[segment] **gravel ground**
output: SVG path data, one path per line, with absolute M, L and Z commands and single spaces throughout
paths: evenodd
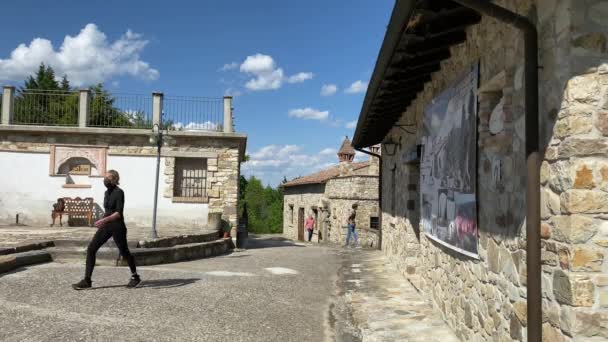
M 79 280 L 84 270 L 83 265 L 53 263 L 25 268 L 0 276 L 0 341 L 322 341 L 327 338 L 329 300 L 335 293 L 336 276 L 341 263 L 334 248 L 295 244 L 271 238 L 260 238 L 252 241 L 247 250 L 219 257 L 175 264 L 142 267 L 139 272 L 144 280 L 138 289 L 124 288 L 129 276 L 128 268 L 100 267 L 95 268 L 93 290 L 73 291 L 69 285 Z

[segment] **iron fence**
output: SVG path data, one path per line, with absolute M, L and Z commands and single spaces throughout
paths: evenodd
M 174 96 L 165 96 L 163 102 L 163 125 L 171 130 L 181 130 L 185 131 L 190 130 L 223 131 L 223 98 L 217 98 L 194 97 Z
M 94 127 L 126 128 L 151 129 L 153 125 L 152 114 L 152 96 L 140 94 L 111 94 L 104 92 L 91 92 L 90 97 L 89 117 L 87 126 Z
M 56 126 L 76 126 L 78 122 L 79 96 L 77 91 L 38 90 L 28 89 L 19 89 L 14 99 L 14 113 L 11 123 L 18 125 L 33 125 Z

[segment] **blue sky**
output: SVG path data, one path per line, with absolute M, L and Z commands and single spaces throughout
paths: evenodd
M 0 14 L 0 83 L 18 85 L 42 60 L 68 76 L 76 86 L 102 81 L 114 93 L 148 93 L 158 90 L 170 95 L 221 97 L 228 92 L 235 95 L 234 104 L 237 130 L 248 134 L 248 152 L 253 160 L 243 166 L 243 174 L 259 176 L 266 183 L 275 185 L 285 176 L 289 178 L 309 173 L 337 161 L 335 153 L 345 135 L 353 136 L 352 124 L 357 118 L 394 3 L 390 0 L 320 1 L 179 1 L 165 2 L 143 1 L 117 1 L 92 2 L 48 1 L 8 1 Z M 323 85 L 327 85 L 325 95 L 321 94 Z

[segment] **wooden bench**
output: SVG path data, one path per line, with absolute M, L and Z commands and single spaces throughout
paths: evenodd
M 89 226 L 93 226 L 93 220 L 94 202 L 93 198 L 89 197 L 83 199 L 79 197 L 73 198 L 66 197 L 64 198 L 59 198 L 56 204 L 53 205 L 52 217 L 53 221 L 51 227 L 55 224 L 55 219 L 59 216 L 60 226 L 62 226 L 62 215 L 68 215 L 68 219 L 86 219 Z

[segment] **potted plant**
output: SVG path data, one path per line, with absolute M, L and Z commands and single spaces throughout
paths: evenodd
M 230 237 L 230 233 L 232 229 L 233 226 L 230 222 L 226 220 L 222 220 L 222 225 L 223 237 L 226 238 Z

